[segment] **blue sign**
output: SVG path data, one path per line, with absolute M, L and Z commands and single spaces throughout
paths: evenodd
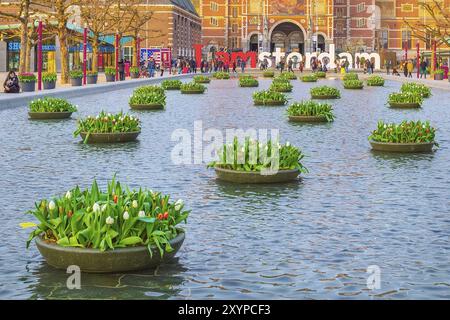
M 19 52 L 20 50 L 20 42 L 8 42 L 8 51 L 12 51 Z
M 69 52 L 83 52 L 83 44 L 81 43 L 73 46 L 69 47 Z M 113 53 L 114 51 L 114 47 L 110 46 L 100 46 L 99 48 L 99 52 L 104 53 Z M 87 45 L 87 52 L 90 53 L 92 52 L 92 46 L 89 42 Z

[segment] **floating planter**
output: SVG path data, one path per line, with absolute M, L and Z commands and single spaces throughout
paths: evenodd
M 318 71 L 316 72 L 315 73 L 316 77 L 319 78 L 326 78 L 326 72 L 322 71 Z
M 359 78 L 358 74 L 354 72 L 352 72 L 344 74 L 343 79 L 342 77 L 343 81 L 355 80 L 359 80 Z
M 74 136 L 80 135 L 84 142 L 85 143 L 120 143 L 134 141 L 141 132 L 140 121 L 139 119 L 127 114 L 123 114 L 122 112 L 113 115 L 102 111 L 98 116 L 94 117 L 88 116 L 87 118 L 79 120 L 77 129 L 74 133 Z
M 292 72 L 284 72 L 279 75 L 279 78 L 282 78 L 288 80 L 297 80 L 297 76 Z
M 439 146 L 435 141 L 435 134 L 436 130 L 427 122 L 417 121 L 418 122 L 411 121 L 409 122 L 405 121 L 400 124 L 385 124 L 384 122 L 380 121 L 377 129 L 373 131 L 369 139 L 373 150 L 380 151 L 389 152 L 410 153 L 431 152 L 434 145 Z
M 135 90 L 129 100 L 129 104 L 131 109 L 140 110 L 160 110 L 165 108 L 166 102 L 166 96 L 163 88 L 154 86 L 148 86 L 146 87 L 142 87 Z
M 384 78 L 378 75 L 373 75 L 369 77 L 368 77 L 367 81 L 367 85 L 370 86 L 384 86 L 385 82 Z
M 18 75 L 19 82 L 22 92 L 33 92 L 35 91 L 36 77 L 33 73 L 22 73 Z
M 106 81 L 109 82 L 115 82 L 116 76 L 116 69 L 114 68 L 108 67 L 106 68 L 105 69 L 105 73 Z
M 69 76 L 71 81 L 71 85 L 76 87 L 81 86 L 82 86 L 83 72 L 80 70 L 72 70 L 71 72 L 70 70 Z
M 345 89 L 363 89 L 364 85 L 362 81 L 358 80 L 346 80 L 343 85 Z
M 269 90 L 276 92 L 283 92 L 287 93 L 288 92 L 292 92 L 293 86 L 289 81 L 290 80 L 284 80 L 280 81 L 274 81 L 271 85 Z
M 206 84 L 210 83 L 211 81 L 212 80 L 208 77 L 201 75 L 197 75 L 199 76 L 194 76 L 193 80 L 194 80 L 195 83 Z M 229 73 L 228 76 L 229 78 Z
M 388 102 L 391 108 L 420 108 L 423 102 L 423 98 L 420 94 L 412 92 L 402 92 L 398 93 L 392 93 L 389 95 Z
M 163 82 L 162 80 L 161 87 L 165 90 L 180 90 L 182 83 L 180 80 L 164 80 Z
M 198 83 L 192 82 L 190 83 L 186 83 L 182 84 L 180 88 L 182 94 L 202 94 L 205 92 L 206 88 L 204 85 Z
M 98 80 L 98 72 L 94 71 L 90 71 L 88 72 L 87 73 L 87 84 L 96 84 Z
M 255 92 L 253 94 L 254 105 L 274 106 L 279 106 L 284 105 L 286 104 L 288 100 L 284 94 L 279 92 L 269 91 L 271 90 L 267 90 L 263 91 Z
M 339 90 L 333 87 L 325 86 L 318 86 L 320 87 L 315 87 L 310 89 L 310 92 L 312 99 L 337 99 L 341 97 L 340 92 Z
M 230 79 L 230 74 L 227 72 L 215 72 L 213 75 L 214 78 L 220 80 L 225 80 Z
M 431 89 L 428 87 L 426 85 L 412 82 L 408 82 L 410 83 L 406 83 L 402 84 L 400 91 L 405 93 L 406 92 L 415 93 L 423 97 L 424 98 L 429 98 L 431 95 Z
M 34 238 L 37 247 L 48 264 L 56 268 L 66 270 L 68 266 L 74 265 L 79 266 L 82 272 L 97 273 L 125 272 L 153 268 L 174 257 L 183 244 L 185 232 L 177 226 L 188 219 L 189 211 L 184 210 L 183 201 L 170 202 L 170 197 L 145 189 L 131 190 L 114 179 L 108 183 L 106 191 L 100 189 L 95 180 L 90 189 L 82 190 L 78 186 L 71 190 L 67 191 L 65 195 L 36 203 L 35 209 L 28 212 L 39 220 L 39 225 L 31 222 L 21 223 L 22 228 L 34 228 L 27 242 L 27 248 Z
M 73 112 L 77 112 L 77 108 L 66 100 L 57 98 L 46 97 L 42 99 L 33 100 L 29 105 L 29 112 L 28 112 L 30 119 L 38 119 L 42 120 L 55 119 L 63 119 L 70 118 Z
M 301 77 L 301 81 L 304 82 L 317 82 L 318 79 L 315 74 L 310 74 L 312 75 L 305 75 Z
M 264 71 L 263 73 L 263 77 L 266 78 L 273 78 L 275 75 L 274 71 Z
M 239 80 L 239 86 L 242 87 L 258 87 L 259 85 L 259 84 L 258 80 L 252 77 L 241 77 Z
M 247 138 L 244 144 L 239 143 L 236 137 L 232 144 L 223 146 L 219 161 L 212 162 L 207 167 L 215 169 L 217 177 L 220 180 L 237 183 L 257 184 L 268 183 L 278 183 L 296 180 L 301 173 L 307 173 L 307 169 L 302 165 L 301 161 L 304 156 L 300 150 L 288 143 L 281 145 L 269 141 L 266 145 Z M 274 171 L 269 171 L 272 162 L 278 161 L 278 170 Z
M 48 90 L 55 89 L 56 85 L 57 78 L 57 74 L 52 72 L 47 72 L 42 74 L 42 78 L 43 88 L 44 90 Z
M 295 103 L 289 106 L 287 110 L 288 115 L 290 121 L 297 122 L 330 122 L 334 121 L 333 109 L 331 105 L 318 103 L 310 100 L 311 101 L 303 101 L 299 103 Z

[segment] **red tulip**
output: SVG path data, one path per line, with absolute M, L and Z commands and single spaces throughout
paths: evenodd
M 118 201 L 118 196 L 116 195 L 114 195 L 113 200 L 116 205 Z
M 166 211 L 163 216 L 163 217 L 165 220 L 168 219 L 169 215 L 168 211 L 167 213 Z
M 69 210 L 67 214 L 67 215 L 70 219 L 73 215 L 73 214 L 72 210 Z
M 159 213 L 161 214 L 158 214 L 157 218 L 158 220 L 162 220 L 163 218 L 163 214 Z

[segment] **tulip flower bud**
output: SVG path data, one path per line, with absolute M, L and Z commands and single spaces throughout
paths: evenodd
M 109 216 L 106 218 L 106 224 L 108 225 L 112 225 L 114 222 L 114 218 L 113 218 Z
M 138 217 L 141 218 L 145 217 L 146 215 L 144 211 L 140 211 L 138 214 Z
M 66 199 L 70 200 L 72 196 L 71 192 L 69 191 L 67 191 L 66 196 L 65 194 Z
M 133 200 L 132 205 L 133 208 L 138 208 L 138 204 L 137 200 Z
M 129 218 L 129 214 L 126 210 L 123 214 L 123 218 L 124 220 L 128 220 Z
M 99 204 L 95 203 L 93 206 L 93 212 L 96 213 L 100 212 L 101 208 L 100 208 Z
M 52 211 L 54 210 L 56 206 L 54 201 L 50 201 L 48 205 L 49 210 Z

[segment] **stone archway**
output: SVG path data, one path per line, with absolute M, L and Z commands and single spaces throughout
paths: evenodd
M 305 34 L 303 30 L 300 26 L 295 23 L 289 21 L 285 21 L 278 24 L 273 27 L 270 34 L 270 48 L 273 53 L 276 48 L 280 48 L 284 52 L 288 53 L 293 52 L 298 52 L 304 55 L 305 43 Z

